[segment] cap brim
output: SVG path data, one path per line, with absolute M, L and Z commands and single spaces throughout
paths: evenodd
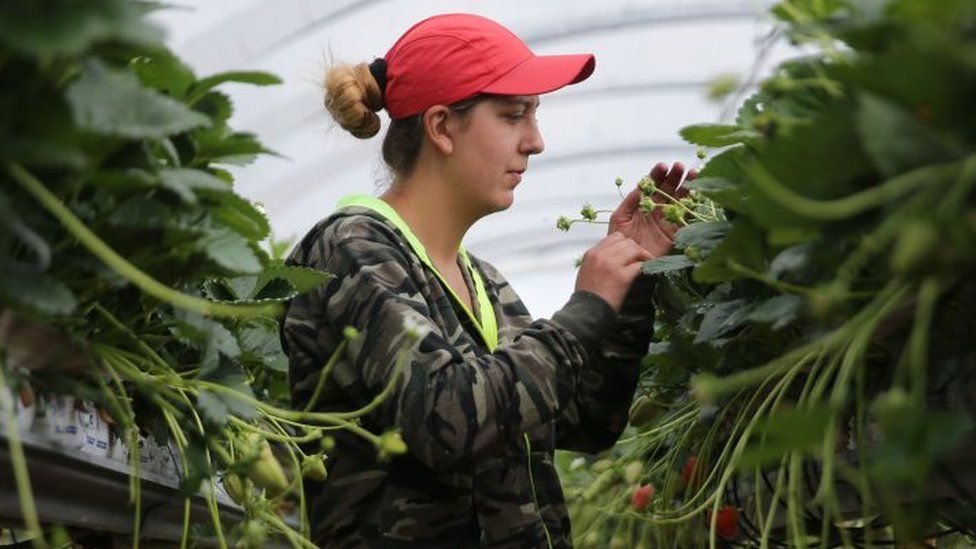
M 556 90 L 565 86 L 583 81 L 593 73 L 595 66 L 595 57 L 591 54 L 568 55 L 534 56 L 529 58 L 495 81 L 483 88 L 480 92 L 505 95 L 536 95 Z

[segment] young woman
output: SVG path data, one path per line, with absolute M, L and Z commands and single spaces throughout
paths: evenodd
M 375 434 L 398 428 L 408 449 L 404 455 L 378 456 L 376 447 L 355 434 L 336 432 L 326 482 L 307 482 L 314 542 L 327 547 L 570 547 L 572 534 L 552 456 L 556 447 L 594 453 L 612 445 L 621 433 L 652 328 L 651 281 L 639 276 L 641 263 L 669 251 L 675 228 L 638 210 L 639 192 L 635 189 L 612 216 L 609 235 L 586 252 L 569 302 L 550 319 L 532 320 L 516 293 L 493 266 L 467 253 L 461 245 L 465 233 L 480 217 L 509 208 L 530 158 L 545 148 L 535 117 L 540 94 L 586 79 L 594 69 L 593 55 L 536 56 L 514 34 L 493 21 L 473 15 L 451 14 L 428 18 L 408 30 L 383 58 L 369 64 L 333 66 L 327 76 L 325 105 L 338 123 L 359 139 L 379 132 L 378 109 L 387 108 L 392 120 L 383 143 L 383 156 L 395 180 L 380 198 L 356 196 L 341 200 L 337 212 L 317 224 L 289 257 L 290 264 L 312 266 L 336 275 L 326 286 L 292 300 L 283 328 L 295 406 L 343 412 L 367 406 L 393 382 L 383 402 L 362 418 L 361 425 Z M 677 162 L 671 169 L 659 163 L 650 174 L 664 188 L 675 192 L 685 173 Z M 341 345 L 346 345 L 321 394 L 312 399 L 327 359 Z M 360 335 L 344 343 L 344 328 L 352 326 Z

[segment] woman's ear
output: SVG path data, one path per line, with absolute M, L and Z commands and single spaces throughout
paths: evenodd
M 452 123 L 451 111 L 445 106 L 441 105 L 436 105 L 426 110 L 422 115 L 422 122 L 425 132 L 433 145 L 442 154 L 449 155 L 453 153 L 453 148 L 454 126 Z

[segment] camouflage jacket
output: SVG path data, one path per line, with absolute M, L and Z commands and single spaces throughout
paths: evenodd
M 490 264 L 471 256 L 472 264 L 482 275 L 499 326 L 499 342 L 490 353 L 469 316 L 414 253 L 396 226 L 368 208 L 348 206 L 315 226 L 290 255 L 288 264 L 311 266 L 337 275 L 327 285 L 291 300 L 282 329 L 282 340 L 290 361 L 290 383 L 294 405 L 302 409 L 308 402 L 324 365 L 342 339 L 344 326 L 353 326 L 360 332 L 336 364 L 315 407 L 319 411 L 348 411 L 367 405 L 388 383 L 402 348 L 406 358 L 397 388 L 360 423 L 375 434 L 396 426 L 410 449 L 406 454 L 380 461 L 375 446 L 345 431 L 330 431 L 338 443 L 327 460 L 328 478 L 323 482 L 306 481 L 314 542 L 323 547 L 571 547 L 570 525 L 552 454 L 558 448 L 595 453 L 612 445 L 624 427 L 639 367 L 653 331 L 649 280 L 634 285 L 620 316 L 596 295 L 579 291 L 550 319 L 533 320 L 512 288 Z M 470 272 L 463 272 L 468 288 L 474 288 Z

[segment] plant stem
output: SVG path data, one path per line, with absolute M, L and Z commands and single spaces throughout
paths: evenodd
M 818 200 L 805 197 L 788 188 L 778 181 L 757 161 L 743 163 L 743 169 L 752 183 L 776 202 L 793 212 L 808 218 L 826 221 L 837 221 L 849 218 L 866 210 L 897 200 L 902 195 L 926 183 L 943 179 L 946 174 L 958 169 L 961 161 L 942 164 L 928 165 L 895 177 L 868 189 L 840 199 L 828 200 Z M 971 157 L 967 157 L 965 161 L 969 161 Z
M 342 356 L 348 343 L 347 339 L 344 338 L 337 346 L 320 372 L 316 385 L 312 394 L 302 411 L 308 412 L 314 410 L 316 404 L 324 387 L 326 380 Z
M 4 398 L 2 403 L 4 428 L 10 454 L 11 463 L 23 520 L 32 537 L 32 543 L 34 547 L 39 549 L 48 547 L 41 528 L 33 496 L 26 459 L 20 437 L 20 431 L 14 413 L 14 401 L 17 397 L 7 384 L 4 375 L 4 365 L 0 363 L 0 392 L 9 395 L 9 399 Z
M 33 175 L 18 164 L 8 163 L 7 169 L 18 183 L 41 203 L 81 244 L 118 274 L 148 294 L 174 306 L 206 315 L 233 318 L 246 318 L 258 316 L 277 316 L 281 310 L 279 304 L 257 305 L 234 305 L 214 302 L 179 292 L 161 283 L 136 267 L 116 252 L 97 236 Z

